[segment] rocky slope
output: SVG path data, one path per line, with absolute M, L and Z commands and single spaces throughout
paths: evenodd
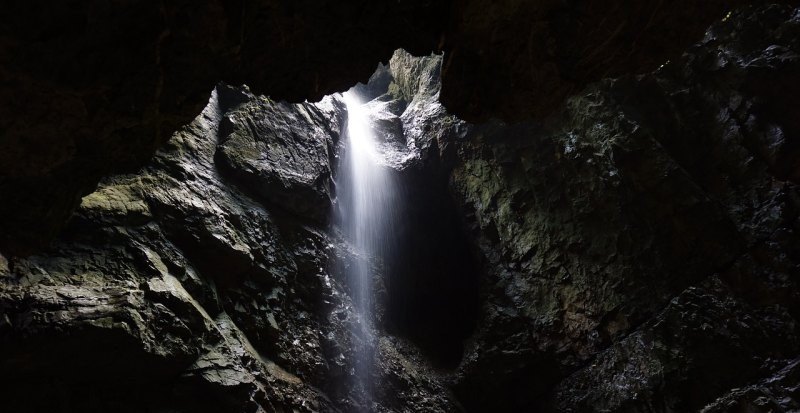
M 404 193 L 391 258 L 376 263 L 378 359 L 374 411 L 421 412 L 775 412 L 800 410 L 798 393 L 800 222 L 799 131 L 800 9 L 783 6 L 741 8 L 716 23 L 699 43 L 652 73 L 601 80 L 578 90 L 543 121 L 470 125 L 454 117 L 439 102 L 448 63 L 437 56 L 418 59 L 400 51 L 357 91 L 370 100 L 375 128 L 383 132 L 382 148 Z M 355 320 L 345 275 L 352 252 L 328 218 L 336 204 L 335 174 L 346 112 L 336 96 L 311 105 L 280 103 L 220 84 L 202 114 L 177 134 L 138 172 L 107 177 L 82 203 L 51 246 L 29 257 L 0 256 L 0 401 L 4 411 L 256 412 L 357 411 L 363 396 L 351 385 L 353 349 L 360 345 L 349 327 Z

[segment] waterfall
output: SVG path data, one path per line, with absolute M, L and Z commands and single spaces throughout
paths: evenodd
M 356 348 L 356 358 L 353 362 L 355 388 L 363 393 L 363 411 L 370 411 L 372 402 L 372 387 L 376 344 L 372 326 L 374 320 L 372 291 L 374 274 L 372 263 L 379 262 L 386 253 L 389 245 L 395 190 L 388 168 L 384 161 L 377 135 L 370 125 L 368 108 L 352 90 L 343 94 L 348 116 L 345 141 L 338 180 L 338 216 L 343 234 L 355 252 L 355 257 L 348 267 L 348 278 L 358 319 L 351 330 Z

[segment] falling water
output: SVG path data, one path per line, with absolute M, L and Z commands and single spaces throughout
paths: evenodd
M 372 331 L 373 316 L 372 312 L 373 306 L 372 287 L 373 273 L 371 263 L 380 260 L 387 250 L 393 207 L 394 186 L 383 160 L 375 131 L 370 126 L 368 109 L 352 90 L 343 95 L 348 115 L 346 139 L 339 177 L 339 218 L 344 235 L 356 251 L 356 257 L 349 267 L 349 280 L 358 318 L 352 332 L 357 354 L 353 364 L 356 388 L 362 391 L 364 411 L 371 411 L 372 375 L 375 358 L 375 342 Z

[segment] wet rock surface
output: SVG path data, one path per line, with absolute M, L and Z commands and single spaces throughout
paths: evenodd
M 327 96 L 319 103 L 294 105 L 265 101 L 228 113 L 222 123 L 223 135 L 217 156 L 222 168 L 261 200 L 303 217 L 311 217 L 323 222 L 330 216 L 329 206 L 332 200 L 332 166 L 334 162 L 337 139 L 330 138 L 337 137 L 343 123 L 341 102 Z
M 107 178 L 94 193 L 84 197 L 80 208 L 51 248 L 31 257 L 6 259 L 0 283 L 0 350 L 3 354 L 2 403 L 3 411 L 245 411 L 284 412 L 353 411 L 355 407 L 350 387 L 353 345 L 349 327 L 355 318 L 344 278 L 330 263 L 339 256 L 352 253 L 328 227 L 326 215 L 330 209 L 331 150 L 338 143 L 343 107 L 337 97 L 315 104 L 287 104 L 270 102 L 243 89 L 219 85 L 201 116 L 174 136 L 149 164 L 137 173 Z M 437 378 L 430 376 L 413 347 L 381 344 L 377 382 L 382 383 L 378 411 L 394 411 L 415 406 L 427 411 L 452 411 L 456 408 Z

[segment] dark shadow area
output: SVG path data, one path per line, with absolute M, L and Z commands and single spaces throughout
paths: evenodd
M 463 356 L 463 342 L 473 331 L 479 307 L 478 285 L 480 270 L 480 264 L 470 248 L 456 208 L 451 199 L 445 182 L 431 177 L 430 173 L 422 173 L 401 182 L 403 199 L 396 227 L 396 242 L 393 254 L 386 258 L 386 285 L 388 299 L 386 305 L 387 328 L 394 333 L 408 338 L 420 346 L 436 367 L 455 368 Z

